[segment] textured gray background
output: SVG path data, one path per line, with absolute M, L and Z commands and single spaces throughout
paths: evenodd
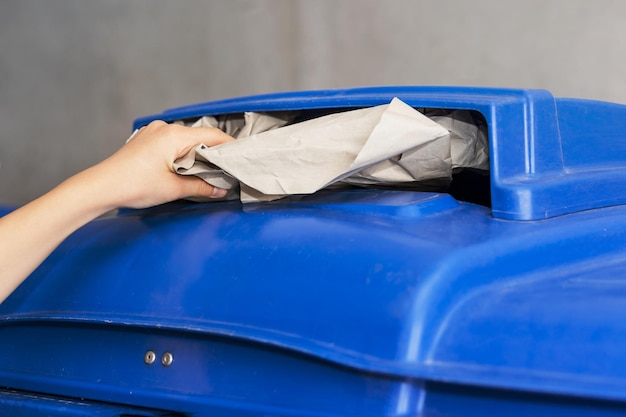
M 626 2 L 618 0 L 473 0 L 426 1 L 412 0 L 210 0 L 203 1 L 131 0 L 86 1 L 82 0 L 0 0 L 0 203 L 21 204 L 44 192 L 68 176 L 108 156 L 125 141 L 135 117 L 155 113 L 169 107 L 234 96 L 290 90 L 389 84 L 496 86 L 546 88 L 558 95 L 626 102 Z

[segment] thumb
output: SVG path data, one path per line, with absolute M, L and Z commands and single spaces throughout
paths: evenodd
M 184 197 L 196 197 L 217 198 L 221 198 L 225 197 L 228 191 L 224 189 L 216 187 L 197 177 L 190 177 L 181 177 L 183 185 L 183 191 Z

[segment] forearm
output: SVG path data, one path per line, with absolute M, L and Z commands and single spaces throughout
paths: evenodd
M 172 168 L 173 162 L 200 143 L 211 146 L 233 139 L 219 130 L 211 128 L 190 128 L 158 122 L 154 122 L 137 132 L 134 138 L 109 158 L 69 179 L 42 197 L 0 219 L 0 303 L 69 235 L 89 221 L 110 210 L 121 207 L 144 208 L 187 197 L 221 198 L 226 194 L 226 190 L 217 189 L 198 178 L 177 175 Z
M 50 192 L 0 219 L 0 303 L 64 240 L 64 239 L 87 222 L 115 207 L 115 193 L 102 189 L 103 185 L 92 172 L 93 168 L 73 177 L 64 182 Z

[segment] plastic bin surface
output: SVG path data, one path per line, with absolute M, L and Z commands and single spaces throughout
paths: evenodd
M 479 110 L 489 125 L 492 207 L 458 201 L 449 194 L 396 190 L 359 190 L 327 191 L 260 204 L 178 202 L 151 209 L 123 213 L 91 222 L 68 238 L 0 308 L 0 389 L 15 402 L 16 391 L 155 410 L 181 415 L 310 416 L 508 415 L 619 415 L 626 412 L 626 208 L 622 203 L 626 149 L 624 106 L 554 97 L 545 91 L 399 87 L 282 94 L 236 99 L 180 108 L 137 120 L 135 128 L 157 118 L 168 120 L 237 112 L 360 107 L 383 103 L 396 96 L 415 106 Z

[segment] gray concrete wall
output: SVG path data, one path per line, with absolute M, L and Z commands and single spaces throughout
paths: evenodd
M 0 203 L 21 204 L 41 194 L 70 175 L 108 156 L 124 142 L 135 117 L 157 112 L 165 108 L 226 97 L 278 91 L 388 84 L 464 85 L 546 88 L 558 95 L 626 102 L 626 2 L 615 0 L 586 1 L 582 0 L 452 0 L 439 2 L 420 0 L 221 0 L 118 0 L 96 1 L 72 0 L 1 0 L 0 7 Z

